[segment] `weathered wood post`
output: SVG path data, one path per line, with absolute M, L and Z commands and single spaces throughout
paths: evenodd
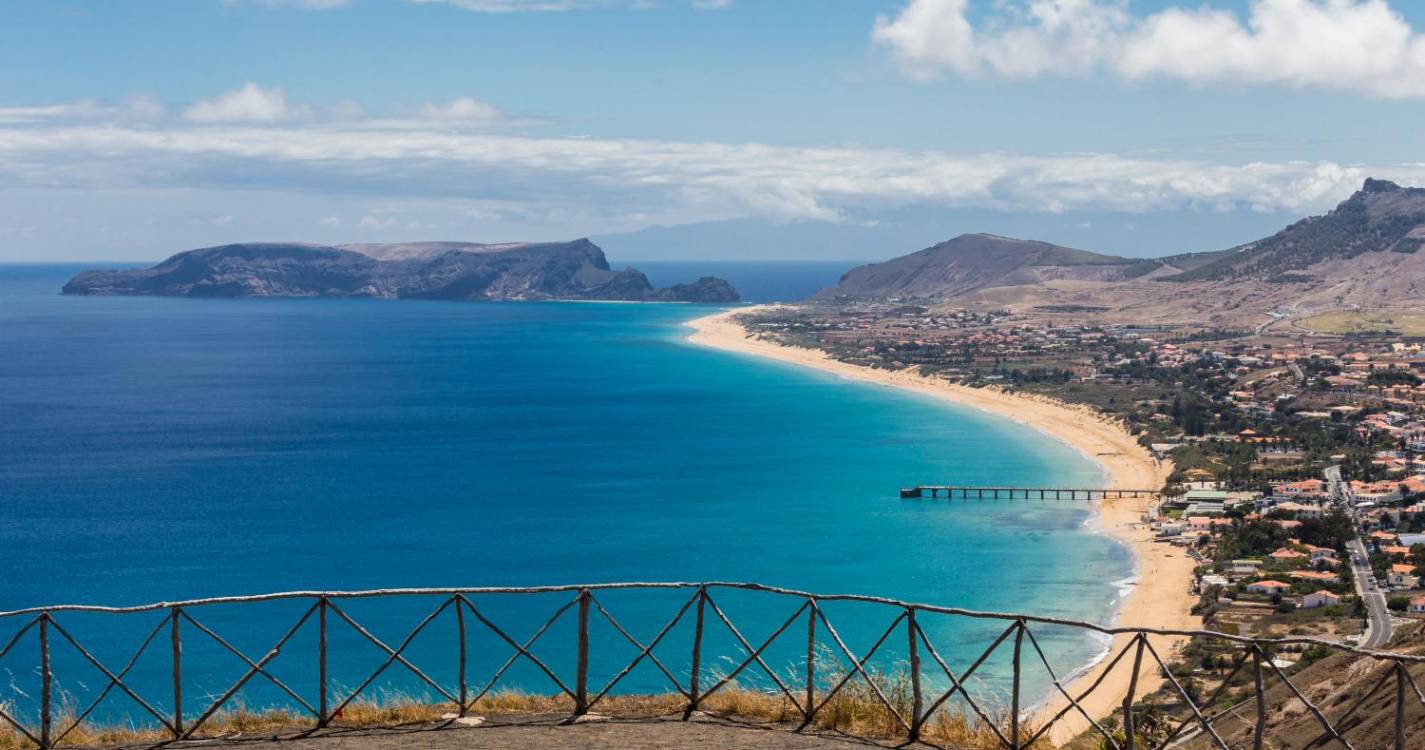
M 1395 750 L 1405 750 L 1404 714 L 1406 705 L 1405 700 L 1406 696 L 1405 685 L 1407 678 L 1406 669 L 1403 662 L 1395 661 L 1396 690 L 1395 711 L 1394 720 Z
M 1135 736 L 1136 730 L 1132 708 L 1135 696 L 1137 684 L 1141 668 L 1142 658 L 1144 650 L 1144 640 L 1146 636 L 1140 633 L 1136 638 L 1136 651 L 1128 691 L 1124 698 L 1122 706 L 1124 715 L 1123 725 L 1125 732 L 1125 750 L 1134 750 L 1136 741 Z
M 923 698 L 921 680 L 920 658 L 918 642 L 918 626 L 916 620 L 916 611 L 914 607 L 906 607 L 906 615 L 908 642 L 908 655 L 912 695 L 912 713 L 908 741 L 912 743 L 919 741 L 923 720 L 922 714 L 923 708 Z
M 591 596 L 589 589 L 581 589 L 578 598 L 578 632 L 576 674 L 575 705 L 574 712 L 575 716 L 582 716 L 588 713 L 588 668 L 589 646 L 589 620 Z
M 1262 665 L 1262 652 L 1259 645 L 1253 643 L 1254 675 L 1254 692 L 1256 699 L 1256 716 L 1253 745 L 1254 750 L 1262 750 L 1264 741 L 1263 735 L 1266 727 L 1266 712 Z
M 52 676 L 49 643 L 49 630 L 50 616 L 47 611 L 41 613 L 39 625 L 39 643 L 41 663 L 41 722 L 39 744 L 41 750 L 49 750 L 51 745 L 52 699 Z
M 815 658 L 817 607 L 816 600 L 813 598 L 808 600 L 807 618 L 808 622 L 805 680 L 805 707 L 803 721 L 798 731 L 807 727 L 814 720 L 815 696 L 816 665 Z
M 332 718 L 329 712 L 328 695 L 328 665 L 327 661 L 328 641 L 328 597 L 324 595 L 318 599 L 318 669 L 319 693 L 318 728 L 325 727 Z
M 691 654 L 691 667 L 689 689 L 690 699 L 683 718 L 686 722 L 698 707 L 700 699 L 700 679 L 702 642 L 703 638 L 706 595 L 706 587 L 700 586 L 697 593 L 697 599 L 694 635 Z
M 181 737 L 183 733 L 183 707 L 181 657 L 182 653 L 180 622 L 181 609 L 174 607 L 171 612 L 172 679 L 173 699 L 173 733 L 175 738 Z
M 468 706 L 467 655 L 467 634 L 464 615 L 464 596 L 457 593 L 454 597 L 454 605 L 457 623 L 458 639 L 458 658 L 459 706 L 458 715 L 462 717 L 466 715 Z
M 1012 750 L 1020 750 L 1020 734 L 1019 730 L 1020 716 L 1021 666 L 1021 649 L 1025 623 L 1023 619 L 1018 619 L 1016 628 L 1013 655 L 1013 677 L 1011 698 L 1010 729 L 1010 737 Z

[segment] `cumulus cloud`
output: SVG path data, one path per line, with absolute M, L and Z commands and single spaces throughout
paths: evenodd
M 1026 78 L 1107 73 L 1127 80 L 1172 79 L 1195 85 L 1269 85 L 1354 92 L 1385 99 L 1425 98 L 1425 38 L 1384 0 L 1249 0 L 1246 17 L 1209 5 L 1172 7 L 1142 17 L 1131 13 L 1126 0 L 1012 0 L 983 4 L 987 13 L 975 23 L 971 0 L 911 0 L 894 16 L 878 17 L 871 36 L 909 76 L 924 80 L 942 76 Z
M 213 99 L 194 102 L 183 113 L 184 118 L 195 123 L 267 122 L 273 122 L 310 116 L 310 108 L 289 106 L 284 89 L 278 88 L 264 88 L 250 81 L 240 88 L 224 93 Z

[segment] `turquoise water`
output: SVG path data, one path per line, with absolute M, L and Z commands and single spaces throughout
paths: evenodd
M 513 585 L 648 580 L 745 580 L 828 593 L 862 593 L 978 609 L 1020 611 L 1106 621 L 1129 563 L 1125 549 L 1084 527 L 1089 510 L 1081 504 L 904 502 L 896 488 L 917 483 L 1091 485 L 1101 481 L 1097 466 L 1067 447 L 1019 425 L 914 395 L 688 344 L 684 322 L 711 308 L 608 304 L 499 304 L 318 300 L 202 300 L 62 297 L 55 293 L 72 267 L 0 265 L 0 609 L 69 602 L 121 604 L 297 589 Z M 122 665 L 154 620 L 113 622 L 79 618 L 73 626 L 102 658 Z M 351 612 L 384 638 L 396 642 L 431 602 L 352 602 Z M 614 595 L 620 621 L 649 638 L 683 601 L 672 595 Z M 288 625 L 229 610 L 210 615 L 257 655 Z M 242 665 L 193 645 L 185 672 L 199 691 L 220 692 L 224 676 Z M 972 658 L 970 643 L 1003 625 L 947 620 L 929 624 L 949 654 Z M 848 606 L 835 623 L 850 643 L 864 649 L 894 615 Z M 789 611 L 783 602 L 728 595 L 750 632 L 765 634 Z M 1101 645 L 1078 634 L 1050 634 L 1057 668 L 1069 670 L 1092 657 Z M 492 604 L 513 630 L 527 636 L 559 602 Z M 21 647 L 0 662 L 15 690 L 32 698 L 33 654 Z M 624 687 L 658 689 L 658 673 L 641 670 Z M 77 696 L 104 686 L 91 675 L 64 683 Z M 534 670 L 516 669 L 511 678 L 539 687 Z M 133 677 L 164 685 L 157 664 Z M 595 657 L 595 672 L 616 670 L 611 654 Z M 421 642 L 410 653 L 433 657 L 442 646 Z M 297 609 L 280 604 L 271 611 L 295 617 Z M 19 623 L 0 620 L 0 638 Z

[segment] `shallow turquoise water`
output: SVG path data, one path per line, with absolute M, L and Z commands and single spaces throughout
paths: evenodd
M 1023 611 L 1105 621 L 1129 564 L 1125 549 L 1085 528 L 1089 509 L 1077 504 L 902 502 L 896 488 L 917 483 L 1088 485 L 1101 482 L 1096 464 L 1029 428 L 913 395 L 687 344 L 684 321 L 711 310 L 684 306 L 581 304 L 492 304 L 314 300 L 198 300 L 62 297 L 55 294 L 71 267 L 0 267 L 0 609 L 64 602 L 121 604 L 294 589 L 512 585 L 644 580 L 748 580 L 827 593 L 862 593 L 978 609 Z M 122 664 L 155 620 L 133 617 L 123 624 L 76 617 L 73 627 L 102 658 Z M 434 602 L 353 602 L 352 615 L 394 643 Z M 621 622 L 648 638 L 682 603 L 676 596 L 612 595 Z M 198 691 L 218 692 L 243 665 L 196 644 L 185 651 L 186 675 Z M 245 611 L 208 615 L 257 655 L 288 625 Z M 752 633 L 766 634 L 789 610 L 780 602 L 728 594 L 727 606 Z M 867 647 L 894 614 L 846 606 L 835 623 L 856 649 Z M 1003 625 L 947 620 L 928 624 L 949 653 L 971 659 L 970 645 Z M 511 629 L 527 636 L 558 601 L 491 603 Z M 1099 643 L 1078 635 L 1048 633 L 1057 668 L 1070 669 L 1096 653 Z M 33 698 L 33 652 L 21 646 L 0 662 L 18 691 Z M 104 685 L 72 658 L 66 689 L 83 696 Z M 642 669 L 623 684 L 626 689 L 659 689 L 658 673 Z M 133 679 L 164 686 L 160 664 L 142 661 Z M 618 661 L 611 650 L 594 655 L 594 670 L 610 677 Z M 436 659 L 446 646 L 420 640 L 410 653 Z M 539 674 L 521 666 L 510 677 L 538 689 Z M 548 637 L 555 652 L 573 641 L 555 630 Z M 302 639 L 291 648 L 300 663 L 312 646 Z M 768 651 L 790 669 L 795 651 Z M 495 659 L 498 642 L 473 657 Z M 254 702 L 273 697 L 254 683 Z M 0 637 L 19 623 L 0 620 Z M 295 618 L 294 606 L 269 608 Z

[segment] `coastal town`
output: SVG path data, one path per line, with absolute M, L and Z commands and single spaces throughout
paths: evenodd
M 843 364 L 1011 397 L 1019 396 L 1091 410 L 1112 420 L 1167 470 L 1161 496 L 1134 519 L 1147 549 L 1165 549 L 1191 560 L 1191 575 L 1184 578 L 1194 627 L 1235 636 L 1270 638 L 1307 636 L 1365 648 L 1381 648 L 1425 622 L 1425 350 L 1420 337 L 1393 331 L 1333 333 L 1308 330 L 1285 319 L 1253 329 L 1124 325 L 1075 319 L 1080 310 L 1037 311 L 1033 316 L 1004 310 L 957 310 L 893 300 L 858 304 L 757 307 L 736 317 L 750 340 L 822 355 Z M 1223 667 L 1243 655 L 1194 639 L 1179 644 L 1173 671 L 1196 691 L 1223 689 Z M 1274 664 L 1284 670 L 1301 669 L 1327 654 L 1305 644 L 1273 654 Z
M 1425 563 L 1425 389 L 1425 355 L 1420 338 L 1388 333 L 1334 335 L 1296 330 L 1287 332 L 1135 326 L 1073 322 L 1073 310 L 1030 316 L 1001 311 L 947 310 L 886 302 L 856 306 L 767 307 L 741 316 L 752 335 L 795 347 L 823 349 L 839 361 L 875 369 L 904 370 L 969 386 L 1036 395 L 1088 406 L 1117 418 L 1156 457 L 1173 462 L 1164 498 L 1147 519 L 1159 540 L 1185 549 L 1202 562 L 1197 589 L 1211 605 L 1209 618 L 1249 631 L 1257 618 L 1269 629 L 1299 628 L 1293 621 L 1364 620 L 1365 609 L 1355 590 L 1347 546 L 1359 536 L 1369 577 L 1361 584 L 1385 594 L 1395 616 L 1425 615 L 1425 591 L 1419 590 Z M 1345 635 L 1360 634 L 1346 622 L 1303 626 Z

